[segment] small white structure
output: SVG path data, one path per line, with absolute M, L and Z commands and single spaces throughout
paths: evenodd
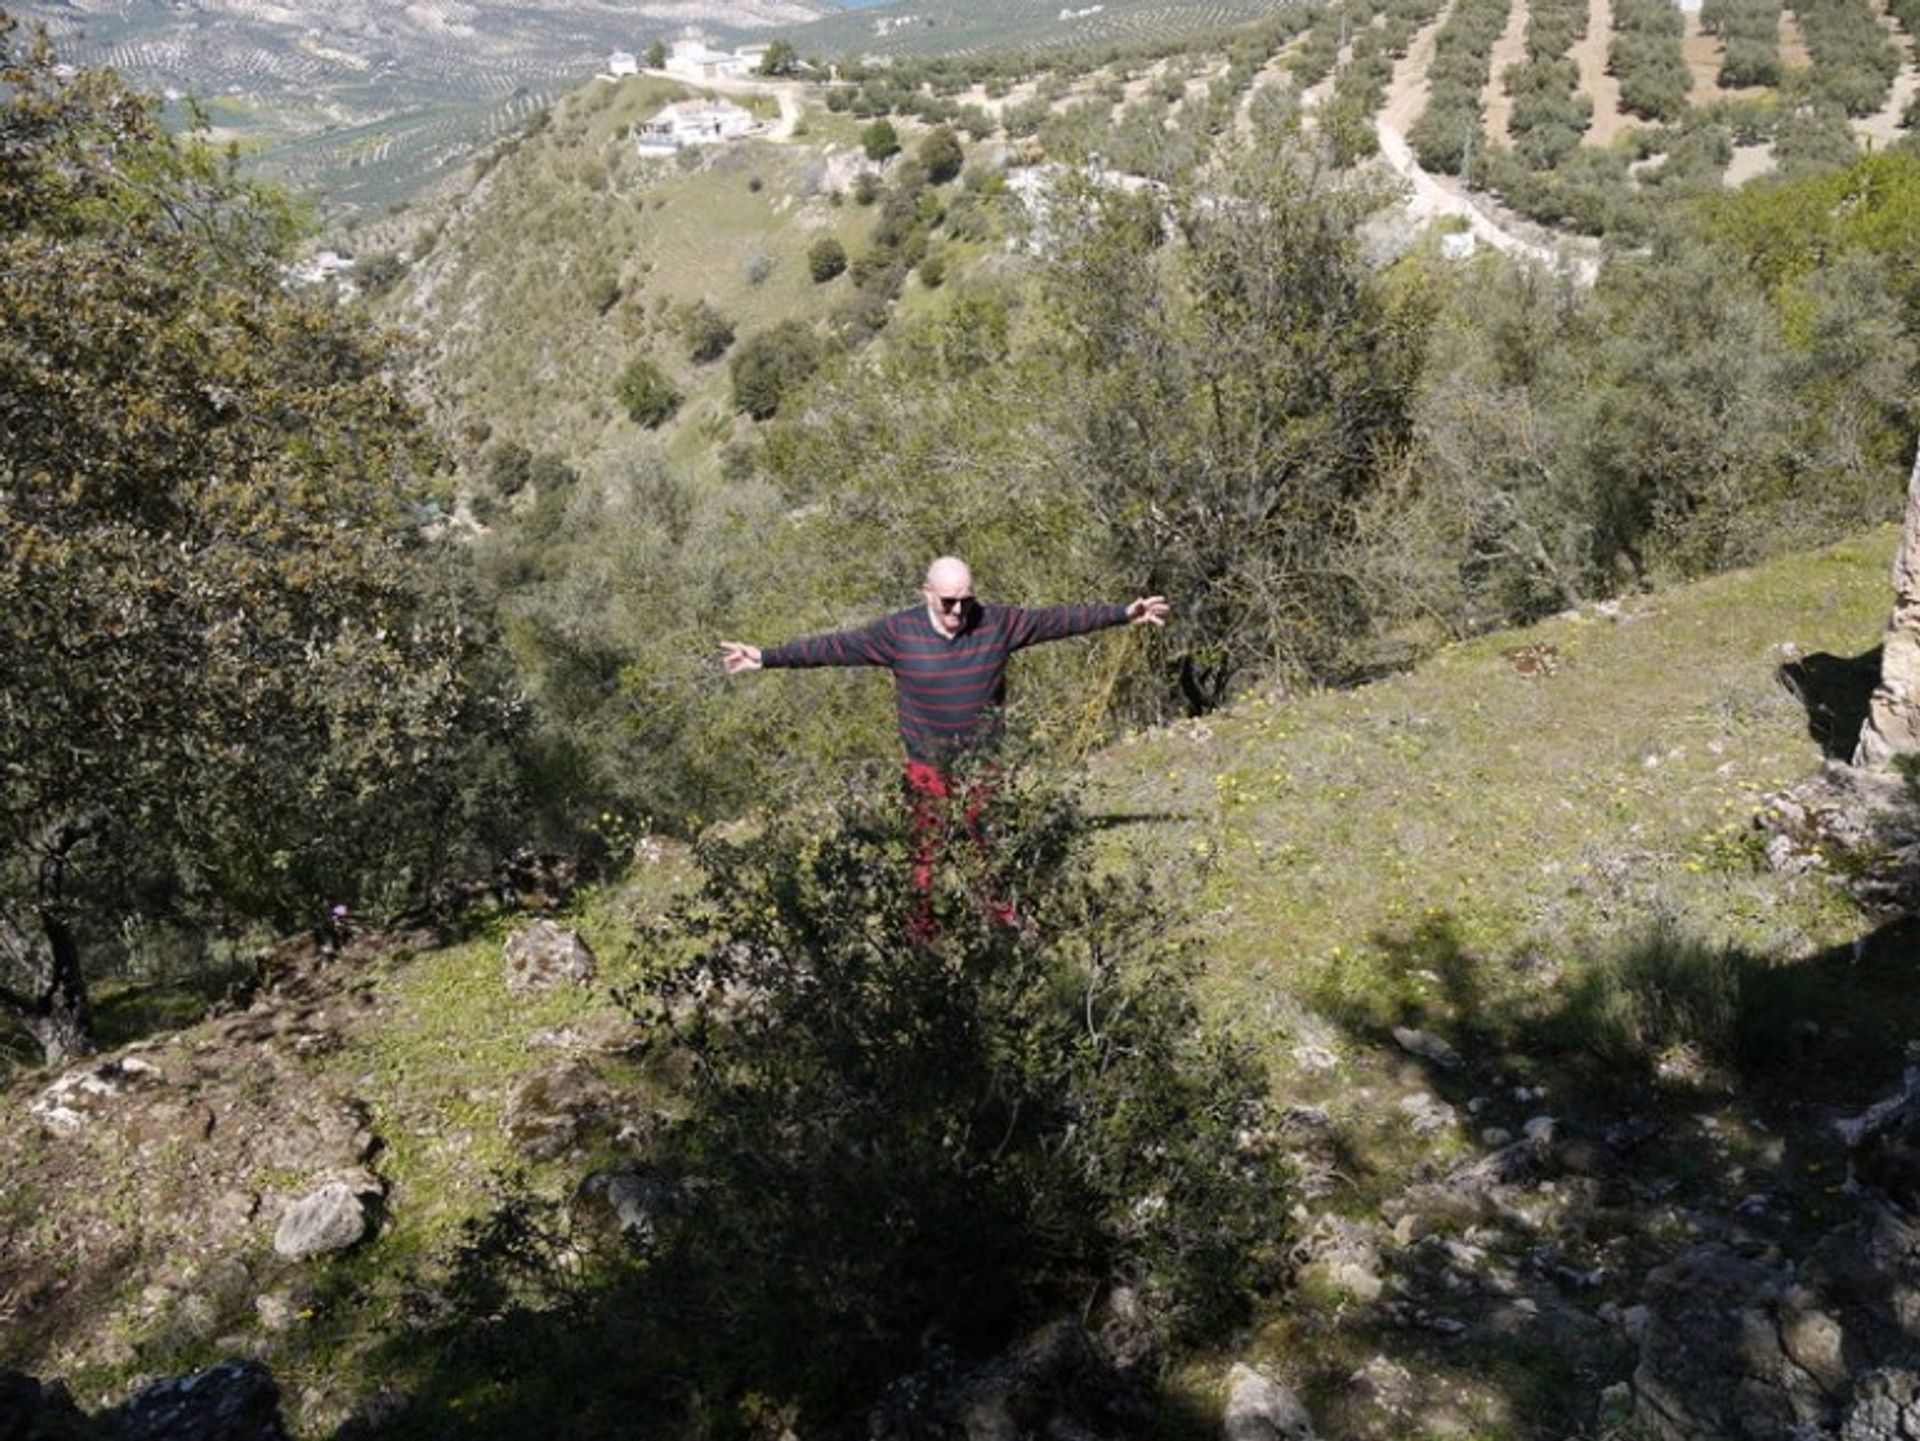
M 682 101 L 667 105 L 639 129 L 636 135 L 637 147 L 642 155 L 670 154 L 684 147 L 722 143 L 749 134 L 754 126 L 753 116 L 744 108 L 724 99 Z
M 606 73 L 615 78 L 634 76 L 639 73 L 638 57 L 630 52 L 616 50 L 609 55 L 607 62 Z
M 1471 230 L 1444 233 L 1440 238 L 1440 253 L 1443 258 L 1450 261 L 1463 261 L 1469 259 L 1475 254 L 1477 247 L 1477 238 Z
M 703 39 L 694 37 L 674 41 L 664 67 L 669 73 L 696 81 L 708 81 L 743 77 L 751 73 L 757 62 L 735 52 L 724 52 L 710 49 Z

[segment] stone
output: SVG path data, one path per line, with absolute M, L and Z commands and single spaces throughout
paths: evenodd
M 1237 1362 L 1228 1375 L 1229 1396 L 1223 1419 L 1223 1433 L 1227 1441 L 1312 1441 L 1315 1433 L 1310 1415 L 1294 1393 L 1261 1371 Z
M 612 1112 L 613 1094 L 598 1072 L 583 1060 L 571 1060 L 523 1076 L 512 1089 L 505 1108 L 504 1126 L 517 1151 L 534 1160 L 552 1160 L 576 1148 L 598 1127 L 606 1124 Z
M 159 1067 L 135 1055 L 118 1058 L 96 1059 L 66 1071 L 32 1098 L 27 1109 L 49 1133 L 60 1136 L 73 1136 L 136 1093 L 153 1090 L 165 1082 Z
M 279 1414 L 279 1390 L 268 1370 L 253 1361 L 232 1360 L 186 1377 L 156 1381 L 100 1418 L 117 1441 L 243 1441 L 287 1441 L 288 1434 Z
M 1422 1030 L 1396 1026 L 1392 1031 L 1393 1039 L 1402 1049 L 1415 1056 L 1432 1062 L 1446 1069 L 1457 1069 L 1465 1063 L 1454 1047 L 1442 1039 Z
M 360 1193 L 344 1181 L 331 1181 L 291 1204 L 282 1215 L 274 1236 L 274 1252 L 287 1260 L 304 1260 L 349 1249 L 366 1237 L 371 1223 Z
M 590 949 L 576 933 L 547 920 L 538 920 L 513 932 L 503 946 L 503 959 L 507 988 L 517 996 L 549 991 L 563 984 L 586 985 L 597 975 L 597 963 Z
M 1839 1430 L 1839 1441 L 1916 1441 L 1920 1436 L 1920 1377 L 1910 1370 L 1878 1369 L 1858 1378 L 1851 1404 Z
M 1920 457 L 1918 453 L 1911 475 L 1901 540 L 1893 568 L 1894 606 L 1882 647 L 1880 680 L 1869 701 L 1868 712 L 1853 759 L 1856 767 L 1886 769 L 1896 756 L 1920 754 Z
M 578 1186 L 570 1206 L 570 1216 L 575 1226 L 644 1247 L 656 1240 L 661 1221 L 677 1207 L 678 1195 L 671 1183 L 658 1172 L 639 1166 L 592 1171 Z
M 1791 1288 L 1790 1274 L 1743 1257 L 1721 1244 L 1699 1245 L 1649 1274 L 1645 1299 L 1649 1317 L 1634 1378 L 1634 1424 L 1660 1441 L 1692 1441 L 1701 1437 L 1786 1437 L 1799 1428 L 1817 1426 L 1828 1413 L 1831 1400 L 1817 1380 L 1790 1358 L 1781 1336 L 1781 1316 Z

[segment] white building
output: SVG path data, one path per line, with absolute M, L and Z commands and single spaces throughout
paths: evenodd
M 723 52 L 710 49 L 702 38 L 686 38 L 674 41 L 664 67 L 669 73 L 696 81 L 707 81 L 745 77 L 753 71 L 756 62 L 736 52 Z
M 614 51 L 608 56 L 606 73 L 615 78 L 634 76 L 639 73 L 638 58 L 632 53 L 624 51 Z
M 637 131 L 636 144 L 641 154 L 668 154 L 688 146 L 723 143 L 750 133 L 754 126 L 753 116 L 744 108 L 724 99 L 682 101 L 667 105 Z

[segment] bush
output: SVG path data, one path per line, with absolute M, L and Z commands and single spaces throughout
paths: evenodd
M 823 358 L 821 342 L 802 321 L 788 320 L 747 340 L 736 352 L 730 365 L 735 407 L 758 421 L 774 416 L 785 396 L 814 373 Z
M 844 246 L 836 237 L 822 236 L 813 243 L 808 252 L 808 266 L 811 277 L 817 283 L 827 283 L 847 269 L 848 259 Z
M 684 397 L 651 357 L 641 356 L 632 361 L 623 373 L 617 385 L 617 396 L 631 419 L 649 430 L 656 428 L 676 413 Z
M 929 183 L 936 185 L 944 184 L 958 176 L 963 168 L 965 159 L 964 152 L 952 128 L 943 125 L 930 132 L 917 149 L 917 158 L 925 170 Z
M 699 300 L 686 307 L 681 314 L 680 330 L 687 343 L 689 359 L 698 364 L 707 364 L 719 358 L 732 345 L 735 335 L 733 325 L 707 300 Z
M 885 117 L 873 121 L 861 131 L 860 140 L 864 152 L 869 159 L 877 163 L 882 163 L 900 151 L 901 147 L 895 127 Z
M 1125 1277 L 1167 1330 L 1203 1335 L 1235 1320 L 1249 1288 L 1272 1274 L 1287 1192 L 1274 1154 L 1239 1138 L 1260 1133 L 1267 1086 L 1249 1052 L 1205 1031 L 1193 995 L 1197 958 L 1166 941 L 1165 907 L 1139 877 L 1095 876 L 1088 820 L 1065 789 L 1024 769 L 998 770 L 969 822 L 954 818 L 929 901 L 908 882 L 914 841 L 893 793 L 855 795 L 825 815 L 788 817 L 748 841 L 701 848 L 702 890 L 654 941 L 657 954 L 675 959 L 640 1005 L 641 1020 L 693 1081 L 690 1116 L 667 1143 L 676 1171 L 713 1178 L 723 1212 L 694 1244 L 719 1285 L 750 1307 L 787 1313 L 746 1382 L 787 1372 L 894 1374 L 931 1330 L 967 1351 L 1002 1345 L 1020 1328 Z M 930 916 L 933 940 L 910 945 L 907 930 Z M 808 1335 L 807 1360 L 796 1367 L 791 1335 Z M 992 920 L 1005 907 L 1018 912 L 1018 926 Z

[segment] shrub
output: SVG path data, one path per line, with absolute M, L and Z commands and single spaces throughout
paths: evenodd
M 864 152 L 870 160 L 880 164 L 898 153 L 901 147 L 895 127 L 884 117 L 873 121 L 861 131 L 860 140 Z
M 958 176 L 963 168 L 965 159 L 964 152 L 952 128 L 943 125 L 930 132 L 917 148 L 917 158 L 925 170 L 929 183 L 936 185 L 944 184 Z
M 623 373 L 617 385 L 617 395 L 630 418 L 648 429 L 657 428 L 675 413 L 683 400 L 682 395 L 651 357 L 641 356 L 632 361 Z
M 709 302 L 703 299 L 686 307 L 681 314 L 681 332 L 687 343 L 689 359 L 698 364 L 707 364 L 719 358 L 732 345 L 735 335 L 733 325 Z
M 761 421 L 775 414 L 785 396 L 811 376 L 823 358 L 821 342 L 803 322 L 791 319 L 749 339 L 738 348 L 730 365 L 735 408 Z
M 816 283 L 825 283 L 835 278 L 847 268 L 848 259 L 844 246 L 836 237 L 822 236 L 813 243 L 808 252 L 809 273 Z

